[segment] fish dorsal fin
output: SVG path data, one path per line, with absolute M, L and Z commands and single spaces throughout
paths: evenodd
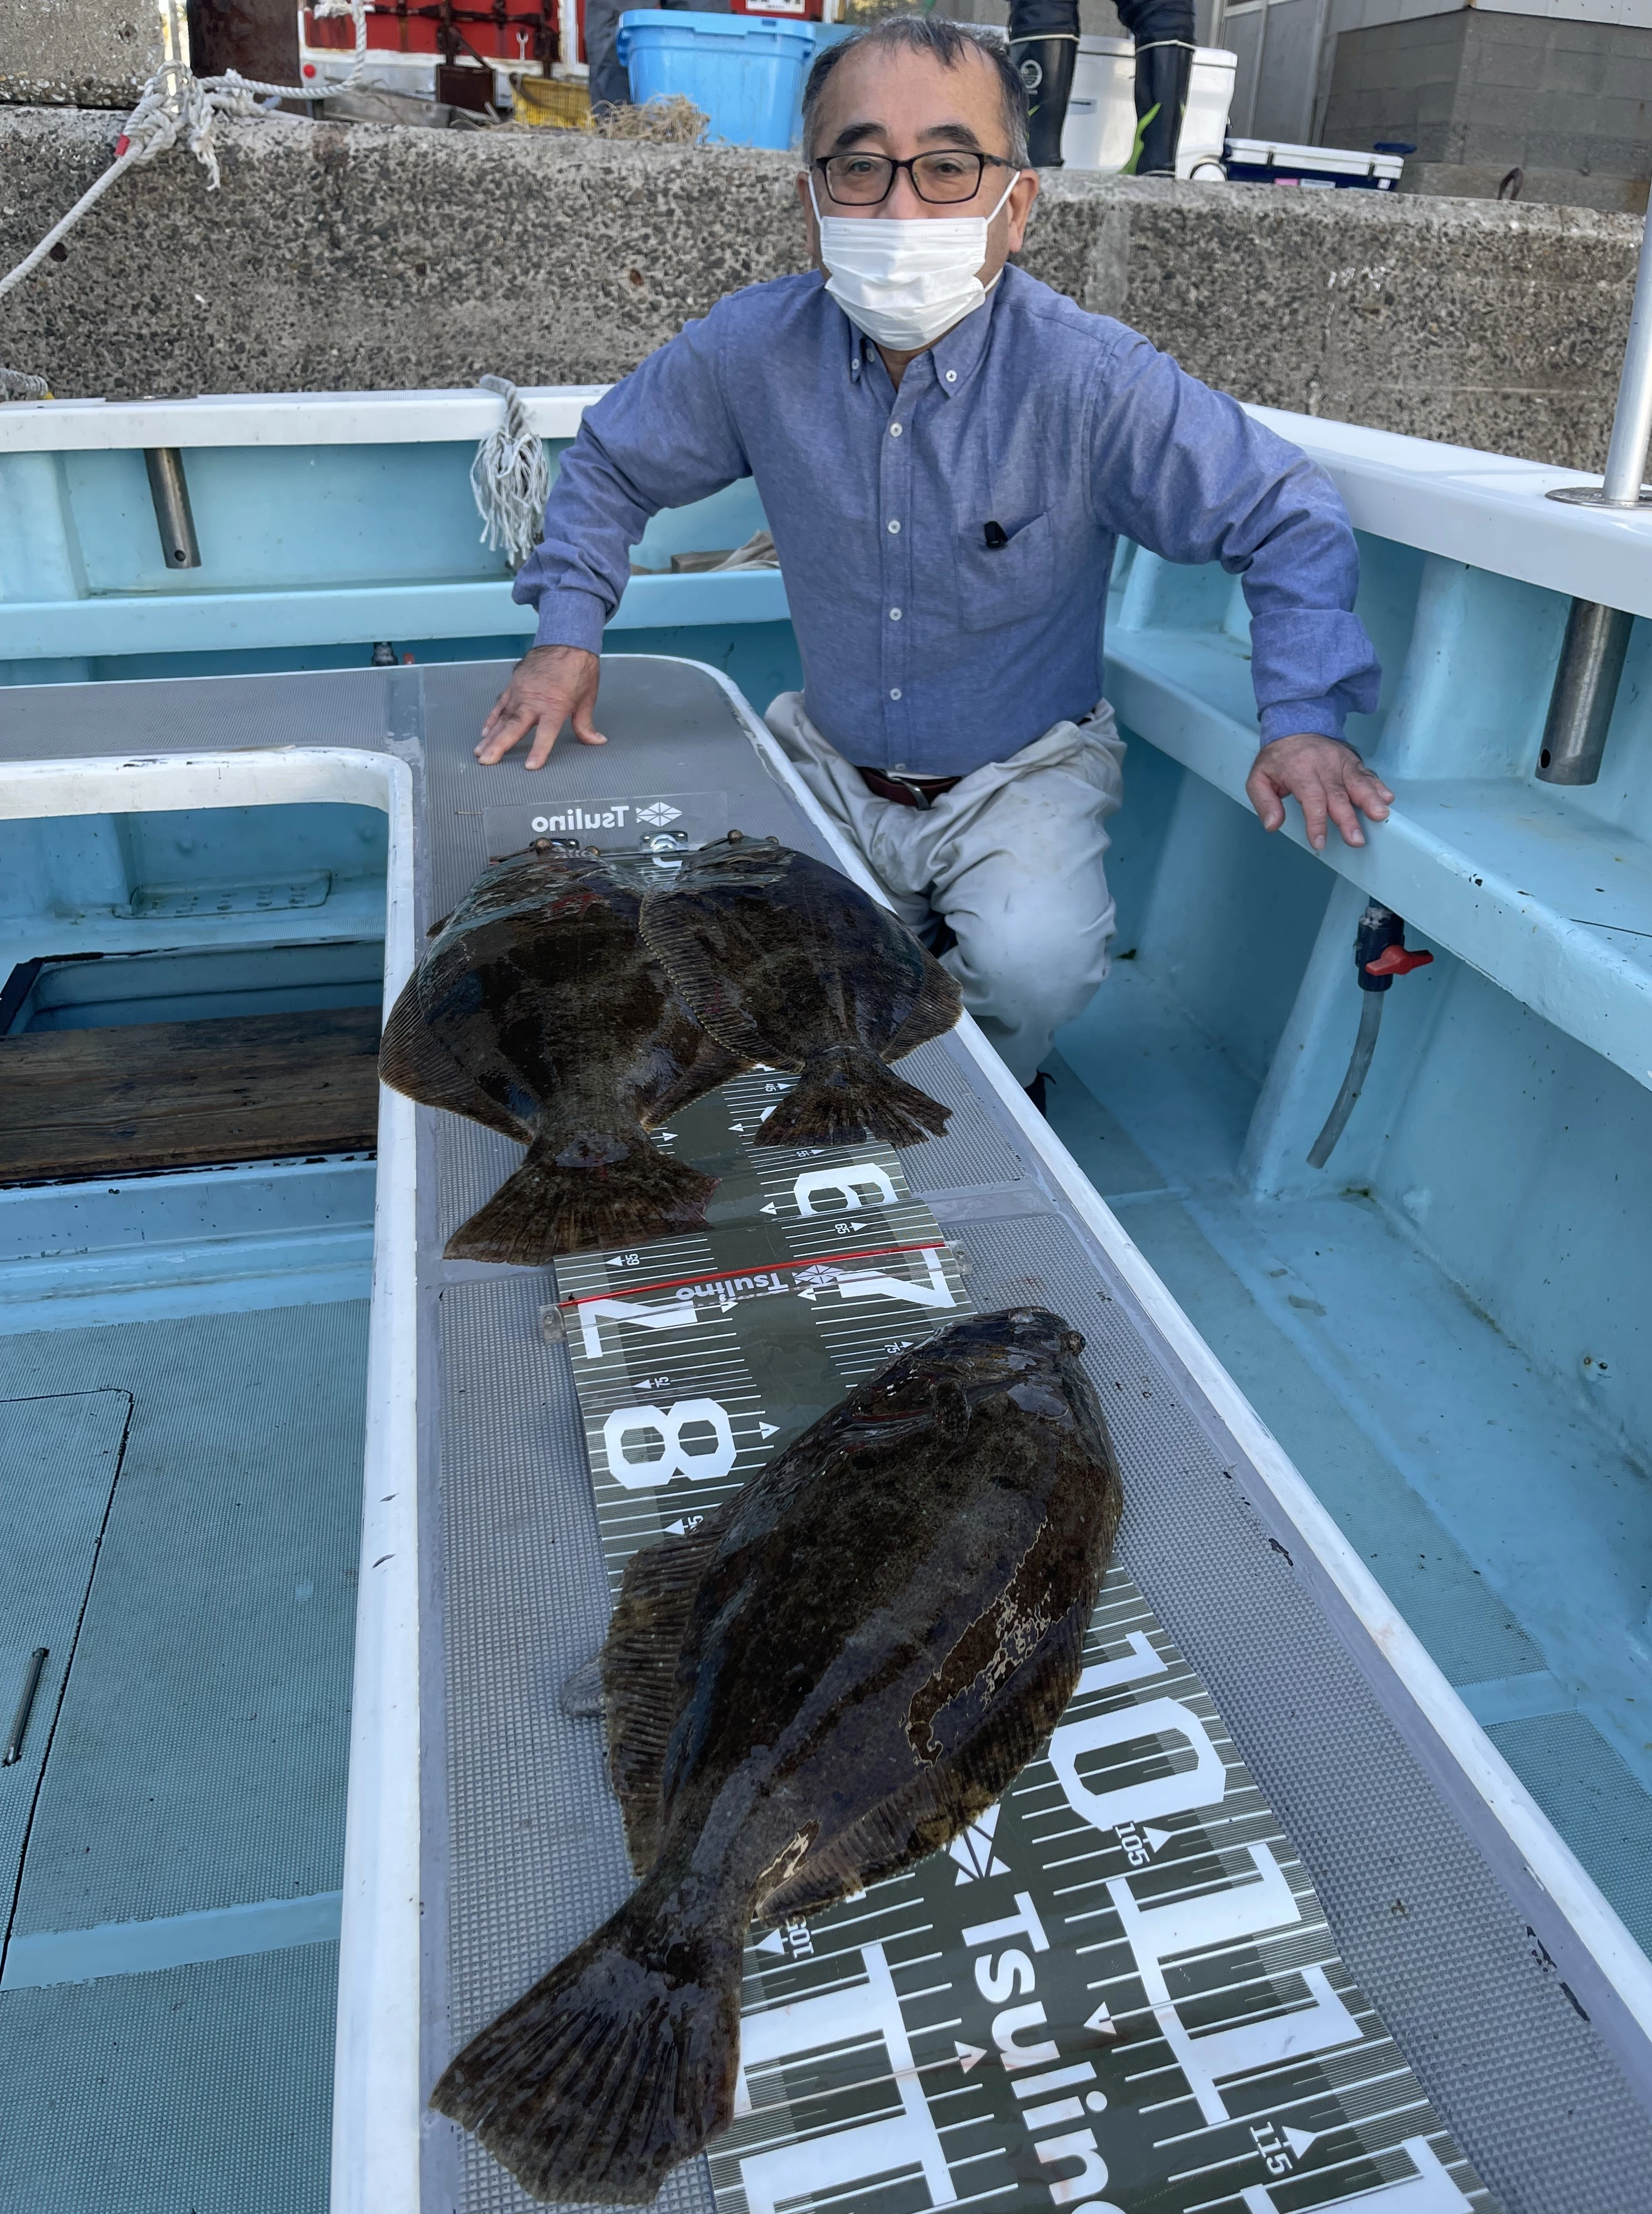
M 673 1116 L 743 1072 L 751 1064 L 730 1050 L 697 1024 L 691 1042 L 692 1053 L 673 1085 L 653 1099 L 642 1118 L 645 1128 L 652 1131 L 664 1128 Z
M 891 1062 L 901 1059 L 923 1043 L 952 1029 L 959 1019 L 963 1006 L 961 990 L 955 978 L 924 949 L 925 974 L 917 998 L 900 1027 L 884 1051 L 884 1059 Z
M 378 1066 L 381 1079 L 391 1088 L 422 1104 L 442 1108 L 489 1127 L 519 1143 L 528 1143 L 533 1132 L 494 1101 L 470 1078 L 430 1031 L 424 1019 L 418 996 L 417 971 L 403 985 L 382 1037 Z
M 694 900 L 691 890 L 679 894 L 667 892 L 649 897 L 642 905 L 639 920 L 641 935 L 695 1020 L 728 1051 L 748 1061 L 767 1061 L 780 1067 L 798 1064 L 780 1060 L 750 1012 L 737 999 L 730 981 L 750 963 L 745 949 L 738 958 L 730 957 L 730 938 L 745 939 L 738 920 Z
M 662 1777 L 667 1744 L 682 1709 L 688 1685 L 678 1678 L 678 1663 L 693 1604 L 727 1522 L 727 1509 L 718 1509 L 683 1536 L 639 1551 L 628 1561 L 600 1660 L 610 1774 L 622 1812 L 629 1858 L 639 1880 L 652 1868 L 660 1849 L 664 1816 Z

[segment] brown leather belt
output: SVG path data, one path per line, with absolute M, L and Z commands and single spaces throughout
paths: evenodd
M 962 781 L 961 777 L 933 778 L 894 778 L 871 768 L 857 765 L 857 772 L 872 793 L 896 804 L 927 810 L 937 798 Z

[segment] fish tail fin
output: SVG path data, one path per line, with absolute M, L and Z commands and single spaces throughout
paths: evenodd
M 831 1048 L 807 1060 L 796 1086 L 763 1124 L 756 1142 L 763 1146 L 818 1146 L 878 1141 L 896 1147 L 915 1146 L 945 1131 L 950 1110 L 895 1074 L 874 1052 L 860 1045 Z
M 639 1136 L 619 1159 L 593 1165 L 566 1165 L 556 1158 L 556 1139 L 536 1139 L 522 1164 L 486 1204 L 453 1232 L 444 1246 L 446 1257 L 524 1266 L 541 1266 L 559 1254 L 616 1242 L 640 1242 L 706 1228 L 703 1208 L 718 1180 L 667 1156 Z
M 750 1900 L 715 1912 L 715 1927 L 684 1918 L 676 1874 L 652 1878 L 603 1928 L 521 1997 L 456 2057 L 433 2089 L 431 2106 L 469 2130 L 532 2198 L 538 2200 L 635 2205 L 652 2201 L 670 2168 L 695 2153 L 731 2119 L 738 2053 L 742 1942 Z

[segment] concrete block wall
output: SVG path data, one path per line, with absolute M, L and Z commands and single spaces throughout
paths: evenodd
M 276 118 L 221 128 L 222 189 L 208 194 L 199 165 L 180 151 L 125 175 L 52 260 L 0 304 L 0 363 L 46 375 L 61 396 L 463 385 L 490 370 L 529 383 L 613 380 L 730 290 L 804 266 L 792 156 L 749 150 L 629 146 L 548 131 L 472 135 Z M 1247 400 L 1573 466 L 1598 467 L 1604 453 L 1642 226 L 1631 218 L 1577 210 L 1107 178 L 1068 171 L 1048 176 L 1023 260 L 1031 271 L 1095 311 L 1123 316 L 1205 379 Z M 116 116 L 21 108 L 0 111 L 0 269 L 20 259 L 109 162 Z
M 0 103 L 52 104 L 131 109 L 147 78 L 166 58 L 169 27 L 156 0 L 0 0 Z M 169 28 L 175 41 L 179 28 L 175 19 Z
M 1645 208 L 1652 166 L 1652 28 L 1468 9 L 1344 31 L 1339 35 L 1321 136 L 1325 144 L 1367 147 L 1380 139 L 1410 140 L 1417 149 L 1404 180 L 1410 192 L 1490 194 L 1510 168 L 1523 168 L 1523 199 L 1636 211 Z

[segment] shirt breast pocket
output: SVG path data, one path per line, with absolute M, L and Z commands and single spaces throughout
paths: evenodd
M 1006 536 L 997 523 L 977 522 L 959 530 L 955 549 L 963 624 L 969 631 L 982 631 L 1020 621 L 1048 610 L 1055 593 L 1055 536 L 1051 511 L 1045 511 Z

